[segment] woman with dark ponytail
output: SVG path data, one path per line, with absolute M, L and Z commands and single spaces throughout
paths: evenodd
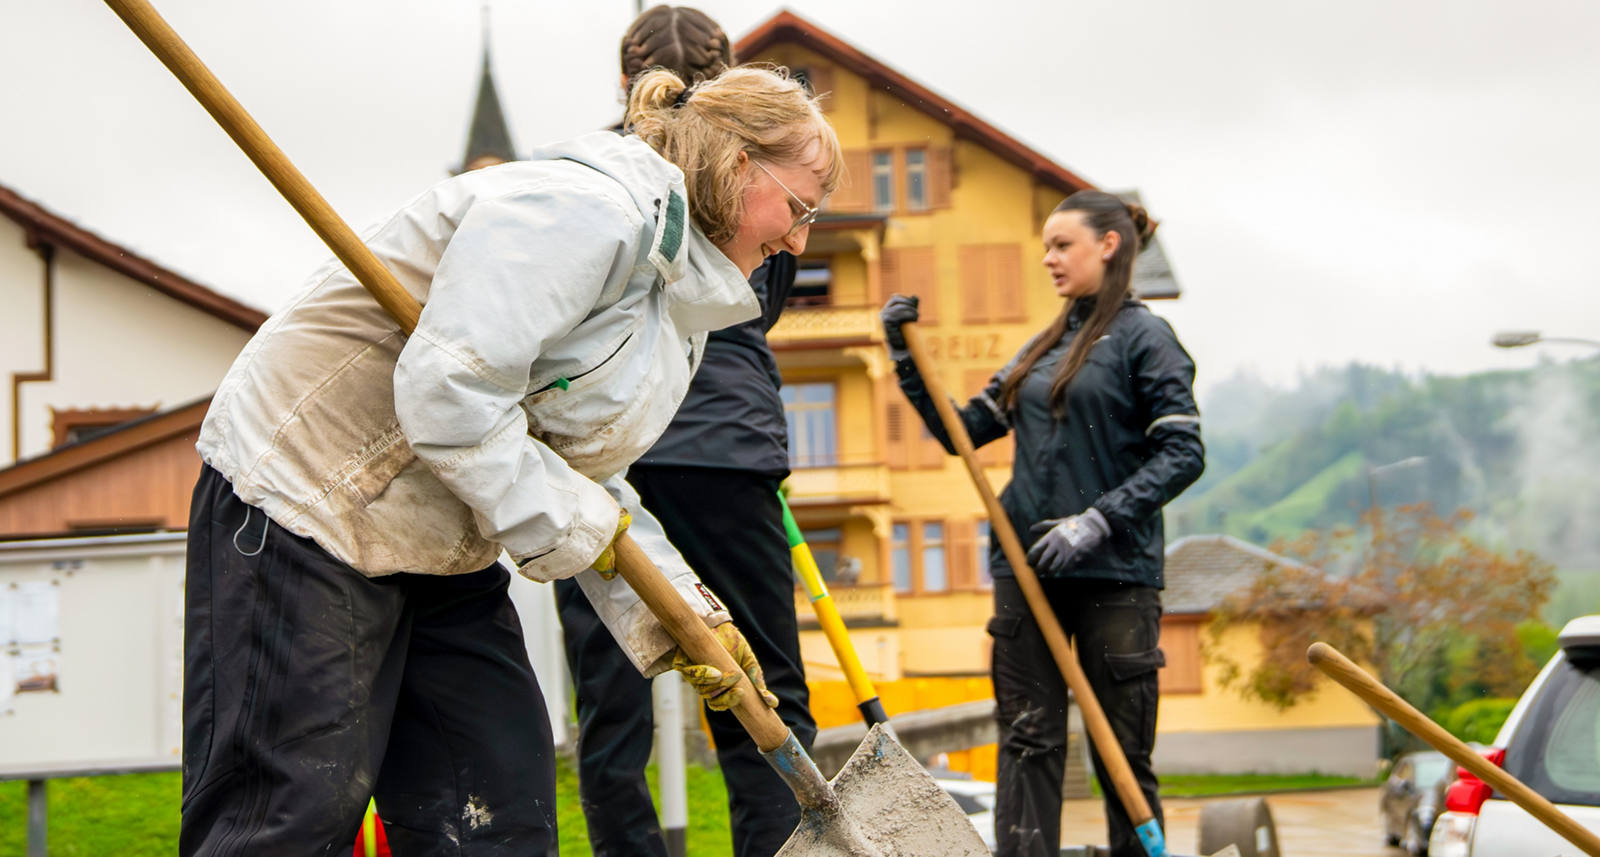
M 785 723 L 808 749 L 815 734 L 799 645 L 791 563 L 777 488 L 788 473 L 787 436 L 776 361 L 765 334 L 776 323 L 793 284 L 797 262 L 790 251 L 768 256 L 748 280 L 762 311 L 758 317 L 708 334 L 700 364 L 675 417 L 655 444 L 629 468 L 626 479 L 672 543 L 745 632 Z M 651 682 L 639 674 L 574 581 L 557 581 L 556 597 L 577 694 L 579 788 L 595 857 L 665 857 L 669 853 L 644 775 L 653 744 Z M 729 799 L 734 857 L 771 857 L 787 840 L 801 817 L 797 801 L 730 712 L 706 712 Z M 707 15 L 688 7 L 653 6 L 640 15 L 624 34 L 620 53 L 623 85 L 635 96 L 648 69 L 666 69 L 691 85 L 715 78 L 734 62 L 729 39 Z M 665 115 L 634 111 L 625 129 L 648 141 L 662 134 L 662 121 Z M 799 252 L 803 240 L 774 249 Z
M 1157 819 L 1161 813 L 1152 763 L 1157 704 L 1163 553 L 1162 507 L 1201 476 L 1203 451 L 1192 387 L 1195 366 L 1167 323 L 1153 315 L 1130 291 L 1134 262 L 1156 227 L 1143 208 L 1099 191 L 1079 191 L 1058 205 L 1043 225 L 1044 264 L 1063 303 L 1062 312 L 958 412 L 977 447 L 1015 432 L 1014 476 L 1000 498 L 1012 526 L 1031 543 L 1028 556 Z M 1066 744 L 1067 690 L 997 541 L 990 553 L 994 592 L 992 671 L 1000 730 L 995 828 L 1001 857 L 1057 854 Z M 900 325 L 917 319 L 917 299 L 895 295 L 882 311 L 886 337 L 902 388 L 934 435 L 955 453 L 907 349 Z M 1138 857 L 1144 851 L 1099 760 L 1094 765 L 1106 798 L 1110 845 L 1114 857 Z

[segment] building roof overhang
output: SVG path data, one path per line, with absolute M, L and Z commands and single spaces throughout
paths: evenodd
M 6 187 L 0 185 L 0 214 L 18 224 L 26 232 L 29 245 L 66 249 L 141 283 L 163 294 L 252 334 L 267 319 L 267 314 L 199 284 L 144 257 L 87 230 L 27 199 Z

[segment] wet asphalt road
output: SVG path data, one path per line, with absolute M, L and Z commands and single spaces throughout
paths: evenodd
M 1282 857 L 1403 857 L 1403 851 L 1385 846 L 1378 811 L 1378 789 L 1365 788 L 1265 795 L 1276 828 Z M 1201 808 L 1208 802 L 1230 798 L 1174 799 L 1165 802 L 1166 830 L 1169 852 L 1175 855 L 1196 855 Z M 1063 805 L 1062 846 L 1105 843 L 1104 813 L 1100 800 L 1076 800 Z

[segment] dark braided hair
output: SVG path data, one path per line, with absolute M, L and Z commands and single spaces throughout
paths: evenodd
M 1052 382 L 1050 398 L 1053 412 L 1059 417 L 1063 414 L 1064 392 L 1086 360 L 1090 349 L 1104 335 L 1130 292 L 1135 258 L 1153 237 L 1158 225 L 1140 204 L 1126 202 L 1111 194 L 1095 190 L 1083 190 L 1072 194 L 1053 210 L 1052 214 L 1072 211 L 1081 212 L 1085 223 L 1099 238 L 1114 230 L 1120 237 L 1118 248 L 1107 262 L 1100 290 L 1095 297 L 1093 310 L 1072 342 Z M 1069 299 L 1056 319 L 1030 343 L 1023 356 L 1002 385 L 1000 405 L 1004 408 L 1013 408 L 1023 380 L 1031 369 L 1066 333 L 1076 301 Z
M 631 82 L 642 73 L 653 68 L 663 68 L 673 72 L 689 86 L 715 77 L 734 63 L 730 40 L 720 26 L 706 14 L 694 8 L 659 5 L 647 9 L 630 26 L 622 39 L 620 53 L 622 74 Z

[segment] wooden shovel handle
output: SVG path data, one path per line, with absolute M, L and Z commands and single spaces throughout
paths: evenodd
M 1152 819 L 1153 814 L 1116 737 L 1039 583 L 1037 576 L 1028 564 L 1021 542 L 999 502 L 977 457 L 974 446 L 927 352 L 922 333 L 915 324 L 905 324 L 902 328 L 909 350 L 949 437 L 963 460 L 991 520 L 991 531 L 998 539 L 1037 624 L 1062 675 L 1078 703 L 1093 745 L 1098 751 L 1124 808 L 1136 827 Z
M 339 259 L 348 268 L 408 335 L 415 327 L 420 314 L 420 303 L 401 285 L 239 103 L 146 0 L 105 0 L 106 3 L 193 95 Z
M 1334 648 L 1322 641 L 1309 646 L 1307 657 L 1311 664 L 1382 713 L 1463 767 L 1592 857 L 1600 857 L 1600 838 L 1502 768 L 1496 766 L 1412 706 Z
M 126 24 L 195 97 L 407 335 L 413 331 L 422 308 L 284 154 L 224 86 L 145 0 L 104 0 Z M 707 663 L 740 675 L 745 698 L 735 713 L 764 752 L 785 742 L 789 731 L 775 713 L 764 704 L 726 650 L 631 538 L 624 537 L 618 544 L 618 566 L 622 576 L 698 663 Z
M 717 638 L 631 537 L 625 533 L 615 544 L 618 572 L 695 663 L 711 665 L 725 673 L 740 676 L 736 689 L 742 691 L 741 702 L 732 711 L 763 752 L 770 751 L 785 743 L 790 731 L 776 713 L 764 703 L 750 680 Z

